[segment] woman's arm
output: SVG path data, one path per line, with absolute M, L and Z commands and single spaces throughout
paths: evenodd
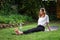
M 47 26 L 49 30 L 50 32 L 51 30 L 48 22 L 46 22 Z
M 50 32 L 51 30 L 49 24 L 49 16 L 47 14 L 47 19 L 46 24 L 49 30 Z

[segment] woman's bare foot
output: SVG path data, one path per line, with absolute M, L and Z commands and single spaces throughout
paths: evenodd
M 15 28 L 15 32 L 17 35 L 22 34 L 24 33 L 22 32 L 19 30 L 17 29 L 19 28 Z

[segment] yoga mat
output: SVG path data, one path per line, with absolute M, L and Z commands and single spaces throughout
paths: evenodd
M 51 31 L 53 31 L 58 30 L 58 26 L 50 26 Z M 49 31 L 49 29 L 45 29 L 45 31 Z

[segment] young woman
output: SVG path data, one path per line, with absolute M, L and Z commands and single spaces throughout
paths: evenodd
M 20 32 L 22 31 L 18 31 L 18 34 L 26 34 L 35 32 L 44 31 L 45 31 L 45 27 L 47 24 L 47 26 L 50 31 L 49 22 L 49 18 L 47 14 L 46 13 L 45 9 L 43 8 L 41 8 L 39 12 L 39 16 L 37 17 L 39 17 L 38 22 L 38 26 L 35 28 L 30 29 L 26 31 Z M 16 32 L 16 34 L 17 34 L 17 33 Z

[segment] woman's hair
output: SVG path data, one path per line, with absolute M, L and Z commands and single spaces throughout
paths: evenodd
M 46 13 L 45 8 L 40 8 L 39 15 L 39 17 L 43 16 L 40 14 L 40 11 L 44 12 L 43 15 L 45 16 Z

